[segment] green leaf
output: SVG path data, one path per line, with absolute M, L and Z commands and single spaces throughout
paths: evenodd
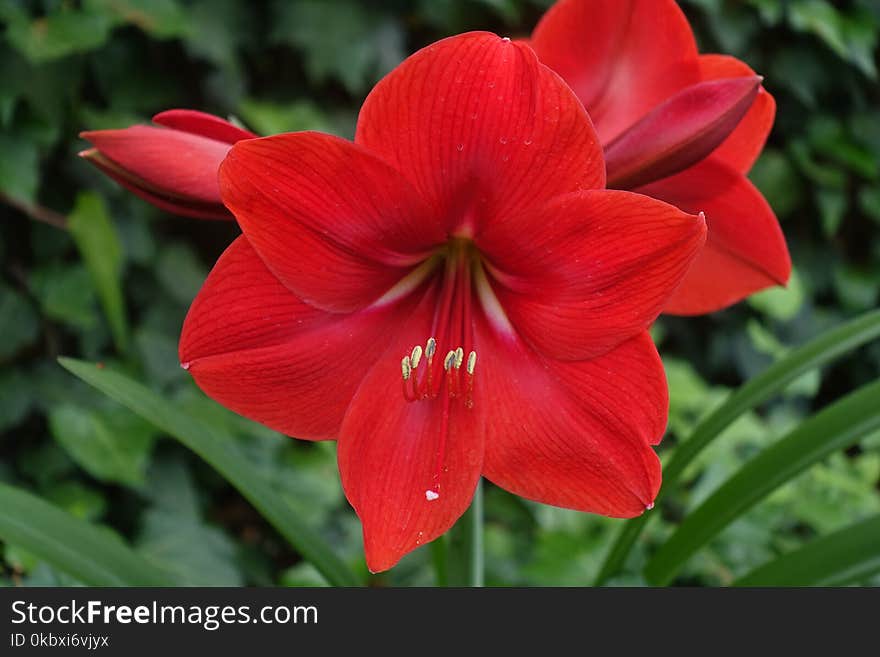
M 365 8 L 363 3 L 346 0 L 331 2 L 316 0 L 295 0 L 276 3 L 276 14 L 271 39 L 276 42 L 291 44 L 301 50 L 308 75 L 314 82 L 323 82 L 330 78 L 338 79 L 351 94 L 359 94 L 403 59 L 403 36 L 399 24 L 378 12 Z
M 77 481 L 70 480 L 53 484 L 43 491 L 44 498 L 77 518 L 91 521 L 100 519 L 106 511 L 107 502 L 103 495 L 95 489 L 84 485 Z
M 13 355 L 20 349 L 34 342 L 38 336 L 39 325 L 37 316 L 27 299 L 12 288 L 0 282 L 0 337 L 0 361 Z
M 96 586 L 171 586 L 173 582 L 167 574 L 145 561 L 108 529 L 79 520 L 37 497 L 20 489 L 0 483 L 0 540 L 18 546 L 86 584 Z
M 848 198 L 841 190 L 829 190 L 821 189 L 816 192 L 816 199 L 820 212 L 821 222 L 824 234 L 826 238 L 832 238 L 837 234 L 848 208 Z
M 676 447 L 672 457 L 663 467 L 663 484 L 657 498 L 657 502 L 674 488 L 679 478 L 691 462 L 726 429 L 738 418 L 781 391 L 805 373 L 832 362 L 841 356 L 880 336 L 880 309 L 865 314 L 835 329 L 828 331 L 790 353 L 732 393 L 724 403 L 703 419 L 688 439 Z M 600 585 L 621 568 L 644 526 L 655 514 L 647 513 L 623 524 L 617 538 L 608 553 L 595 583 Z
M 187 307 L 191 304 L 206 278 L 208 272 L 191 248 L 181 243 L 174 243 L 163 248 L 159 255 L 155 268 L 160 283 L 168 295 Z
M 733 586 L 843 586 L 862 582 L 880 571 L 880 514 L 833 533 L 816 539 L 797 550 L 784 555 L 751 571 L 734 582 Z
M 675 533 L 668 539 L 647 564 L 644 573 L 649 582 L 656 585 L 664 585 L 670 582 L 687 559 L 725 527 L 760 501 L 768 494 L 812 465 L 822 460 L 837 450 L 845 448 L 868 433 L 880 427 L 880 380 L 862 387 L 809 418 L 782 439 L 767 448 L 746 464 L 701 505 L 686 517 Z
M 39 184 L 39 154 L 37 146 L 33 140 L 21 135 L 15 135 L 0 133 L 0 192 L 20 202 L 31 203 L 35 200 Z
M 177 0 L 90 0 L 90 4 L 107 16 L 113 17 L 116 21 L 134 25 L 146 33 L 159 38 L 169 38 L 184 35 L 187 31 L 186 15 Z
M 49 415 L 49 424 L 52 435 L 71 457 L 76 462 L 93 476 L 102 481 L 119 483 L 135 487 L 141 486 L 145 480 L 145 473 L 153 443 L 153 429 L 129 414 L 115 409 L 110 413 L 103 413 L 76 405 L 66 404 L 52 409 Z
M 172 509 L 152 509 L 145 514 L 141 533 L 137 542 L 138 550 L 154 563 L 173 573 L 180 586 L 241 586 L 243 582 L 235 563 L 236 544 L 219 529 L 205 524 L 200 518 L 183 515 Z
M 246 123 L 258 134 L 270 135 L 293 131 L 312 130 L 324 132 L 332 132 L 332 127 L 325 114 L 318 106 L 308 101 L 297 101 L 280 104 L 272 102 L 252 99 L 244 99 L 239 106 L 239 112 Z
M 9 43 L 32 62 L 39 63 L 61 58 L 76 53 L 95 49 L 104 44 L 113 26 L 112 17 L 102 12 L 87 9 L 81 10 L 70 9 L 65 2 L 62 9 L 33 19 L 22 9 L 12 5 L 7 7 L 3 17 L 7 23 L 6 37 Z
M 99 323 L 95 305 L 95 291 L 89 274 L 83 266 L 58 263 L 33 270 L 30 275 L 31 288 L 34 295 L 39 301 L 42 311 L 46 317 L 62 322 L 67 325 L 83 331 L 92 331 Z
M 750 296 L 747 300 L 750 306 L 757 309 L 769 317 L 782 321 L 787 321 L 793 319 L 803 305 L 806 294 L 798 270 L 792 269 L 791 276 L 787 286 L 775 286 Z
M 174 406 L 140 384 L 119 373 L 98 368 L 93 364 L 68 358 L 60 358 L 60 363 L 75 375 L 103 392 L 178 440 L 210 464 L 247 498 L 262 515 L 309 561 L 334 585 L 353 586 L 360 584 L 358 578 L 334 553 L 331 548 L 302 521 L 240 454 L 231 437 L 219 433 L 177 410 Z
M 0 432 L 19 424 L 27 415 L 34 404 L 34 391 L 30 381 L 21 371 L 11 368 L 5 368 L 0 374 Z
M 802 183 L 786 155 L 778 149 L 768 148 L 762 154 L 748 175 L 765 196 L 776 214 L 782 219 L 788 216 L 801 204 L 803 195 Z
M 843 14 L 825 0 L 800 0 L 791 5 L 788 16 L 790 25 L 796 30 L 815 34 L 833 51 L 843 59 L 857 66 L 869 77 L 876 78 L 877 73 L 872 54 L 877 42 L 876 28 L 868 13 L 851 17 Z
M 173 573 L 181 586 L 241 586 L 243 581 L 236 563 L 237 548 L 233 540 L 220 529 L 212 526 L 204 521 L 198 500 L 198 492 L 184 460 L 180 458 L 176 460 L 160 460 L 151 469 L 146 493 L 154 503 L 144 516 L 137 541 L 138 550 L 152 561 Z
M 68 220 L 68 228 L 77 246 L 92 280 L 111 328 L 115 343 L 120 351 L 125 351 L 128 343 L 128 331 L 125 307 L 121 283 L 123 259 L 121 244 L 108 214 L 102 198 L 95 193 L 79 193 L 74 209 Z

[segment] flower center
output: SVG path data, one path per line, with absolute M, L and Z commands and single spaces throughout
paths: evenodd
M 440 498 L 440 476 L 443 471 L 445 449 L 449 433 L 449 421 L 452 404 L 462 404 L 468 411 L 474 408 L 474 380 L 477 356 L 474 346 L 474 334 L 472 312 L 473 269 L 479 266 L 478 256 L 468 242 L 456 239 L 449 245 L 442 279 L 437 283 L 440 287 L 432 324 L 433 336 L 427 339 L 424 347 L 417 345 L 401 359 L 402 393 L 407 402 L 436 402 L 440 404 L 439 440 L 433 481 L 425 493 L 426 500 L 430 502 Z M 448 349 L 442 359 L 438 357 L 438 344 Z

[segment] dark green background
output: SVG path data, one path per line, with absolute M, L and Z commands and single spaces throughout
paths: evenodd
M 0 479 L 24 487 L 80 517 L 107 524 L 184 584 L 318 584 L 322 579 L 213 471 L 145 423 L 79 382 L 54 362 L 59 354 L 106 361 L 145 381 L 201 418 L 236 434 L 242 452 L 312 526 L 321 531 L 355 568 L 363 571 L 359 523 L 341 495 L 333 445 L 293 442 L 224 411 L 202 396 L 177 364 L 176 341 L 184 313 L 214 260 L 237 232 L 235 224 L 175 218 L 133 198 L 76 157 L 79 130 L 128 126 L 168 107 L 194 108 L 234 117 L 260 134 L 313 128 L 351 137 L 358 106 L 374 82 L 410 52 L 438 38 L 474 28 L 525 37 L 549 2 L 540 0 L 319 1 L 253 2 L 230 0 L 0 0 L 0 365 Z M 752 176 L 777 211 L 790 246 L 795 270 L 788 290 L 774 289 L 721 313 L 698 319 L 663 318 L 654 328 L 669 375 L 672 406 L 664 455 L 724 393 L 800 342 L 876 305 L 880 283 L 880 123 L 877 62 L 880 3 L 870 0 L 831 3 L 823 0 L 691 0 L 682 5 L 696 29 L 701 51 L 735 54 L 756 69 L 779 104 L 776 126 Z M 804 542 L 880 511 L 880 436 L 874 435 L 796 478 L 737 521 L 689 562 L 678 583 L 719 585 Z M 640 565 L 676 522 L 744 462 L 814 410 L 879 375 L 880 345 L 875 344 L 794 383 L 782 398 L 741 419 L 690 468 L 685 488 L 663 503 L 616 584 L 640 584 Z M 487 488 L 487 579 L 489 584 L 589 584 L 619 521 L 533 504 Z M 0 543 L 0 579 L 8 584 L 68 584 L 74 581 L 14 545 Z M 429 551 L 419 550 L 375 583 L 432 584 Z

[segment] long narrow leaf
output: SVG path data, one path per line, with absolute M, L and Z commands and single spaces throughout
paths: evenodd
M 746 464 L 696 509 L 688 515 L 676 531 L 645 566 L 645 576 L 651 584 L 660 585 L 669 583 L 688 559 L 720 531 L 778 487 L 790 480 L 807 468 L 880 427 L 880 380 L 860 388 L 806 420 L 778 442 L 770 446 Z
M 880 336 L 880 310 L 874 310 L 823 334 L 793 351 L 732 393 L 723 404 L 701 421 L 688 439 L 677 446 L 672 457 L 663 469 L 663 486 L 658 497 L 658 501 L 674 488 L 685 469 L 705 448 L 739 417 L 780 392 L 788 385 L 806 372 L 825 365 Z M 648 513 L 624 523 L 606 558 L 594 584 L 601 585 L 620 570 L 644 526 L 655 514 Z
M 263 479 L 258 472 L 230 447 L 231 438 L 219 434 L 175 407 L 142 385 L 119 373 L 99 368 L 93 364 L 62 357 L 59 362 L 71 372 L 175 438 L 210 464 L 250 501 L 259 512 L 332 584 L 340 586 L 356 586 L 361 583 L 351 569 L 337 557 L 329 545 L 310 529 Z
M 816 539 L 797 550 L 782 556 L 754 570 L 735 581 L 733 586 L 840 586 L 862 582 L 880 571 L 880 514 L 833 533 Z
M 22 548 L 61 571 L 86 584 L 97 586 L 170 586 L 174 584 L 171 576 L 153 565 L 137 554 L 120 539 L 109 531 L 72 516 L 32 494 L 12 486 L 0 483 L 0 539 Z

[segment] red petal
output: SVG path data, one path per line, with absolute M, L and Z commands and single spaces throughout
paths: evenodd
M 645 331 L 597 359 L 575 362 L 560 362 L 540 358 L 517 340 L 508 340 L 489 331 L 483 333 L 492 357 L 480 359 L 475 376 L 492 397 L 492 412 L 487 427 L 484 475 L 494 483 L 515 494 L 543 503 L 616 517 L 637 517 L 654 502 L 661 480 L 659 459 L 649 445 L 658 443 L 665 428 L 668 407 L 667 388 L 662 365 L 649 335 Z
M 410 271 L 413 265 L 423 259 L 431 249 L 446 239 L 444 229 L 396 171 L 362 148 L 344 140 L 319 133 L 303 132 L 243 141 L 234 146 L 221 167 L 220 176 L 224 202 L 235 215 L 245 235 L 272 272 L 297 295 L 312 305 L 334 311 L 349 311 L 372 304 Z
M 414 345 L 423 344 L 430 333 L 434 298 L 428 297 L 413 314 L 409 322 L 383 342 L 390 345 L 364 380 L 345 417 L 339 438 L 338 455 L 340 473 L 347 497 L 362 521 L 367 565 L 372 572 L 385 570 L 395 565 L 404 554 L 444 534 L 467 509 L 480 476 L 483 454 L 486 406 L 478 402 L 473 409 L 466 408 L 459 397 L 448 404 L 448 418 L 444 421 L 444 396 L 429 401 L 405 402 L 401 389 L 401 358 L 410 353 Z
M 760 87 L 760 77 L 753 76 L 730 78 L 701 82 L 679 92 L 657 107 L 633 126 L 622 133 L 605 147 L 605 154 L 609 188 L 630 189 L 672 175 L 704 159 L 728 137 L 751 107 Z
M 477 237 L 477 244 L 486 255 L 495 279 L 494 290 L 513 327 L 542 354 L 565 360 L 578 360 L 602 354 L 646 329 L 662 310 L 703 243 L 706 230 L 703 220 L 664 203 L 634 193 L 615 191 L 591 191 L 564 196 L 537 211 L 511 218 L 503 227 Z
M 604 164 L 594 131 L 582 106 L 558 77 L 539 63 L 528 45 L 508 41 L 488 33 L 469 33 L 440 41 L 412 55 L 373 89 L 360 111 L 356 140 L 396 167 L 440 215 L 452 222 L 451 231 L 467 234 L 479 229 L 479 224 L 543 202 L 561 193 L 604 186 Z
M 774 97 L 761 87 L 750 109 L 736 129 L 713 154 L 713 157 L 744 173 L 751 168 L 763 148 L 774 122 L 776 107 Z M 731 77 L 749 77 L 755 75 L 754 71 L 743 62 L 733 57 L 722 55 L 701 55 L 699 61 L 702 78 L 708 80 Z
M 228 144 L 177 130 L 147 126 L 133 126 L 125 129 L 83 132 L 80 136 L 92 143 L 99 152 L 128 174 L 141 180 L 152 190 L 159 190 L 163 195 L 183 198 L 200 203 L 220 204 L 220 197 L 217 179 L 217 172 L 221 162 L 230 148 Z
M 130 173 L 122 169 L 105 157 L 95 147 L 78 153 L 82 157 L 130 192 L 161 209 L 174 214 L 203 219 L 213 219 L 232 220 L 233 216 L 220 202 L 214 203 L 203 203 L 180 197 L 168 196 L 163 196 L 161 191 L 153 189 L 149 184 Z
M 665 200 L 689 212 L 705 212 L 708 229 L 706 246 L 698 256 L 681 285 L 663 312 L 691 315 L 716 311 L 738 301 L 752 293 L 769 286 L 786 283 L 790 274 L 791 264 L 784 236 L 772 210 L 758 190 L 740 173 L 717 162 L 714 156 L 680 174 L 638 189 L 643 193 Z
M 162 111 L 153 117 L 152 122 L 171 128 L 199 135 L 226 143 L 233 144 L 240 140 L 254 138 L 259 136 L 251 132 L 240 128 L 216 116 L 193 110 L 179 109 Z
M 541 61 L 561 75 L 569 84 L 586 107 L 596 127 L 602 143 L 606 144 L 664 100 L 681 89 L 700 81 L 696 45 L 687 19 L 673 0 L 559 0 L 543 17 L 533 33 L 531 43 Z
M 215 400 L 238 413 L 287 434 L 306 439 L 325 439 L 337 436 L 345 410 L 361 380 L 377 358 L 376 346 L 384 341 L 389 326 L 400 320 L 401 308 L 388 307 L 381 311 L 368 310 L 350 315 L 329 314 L 301 302 L 271 274 L 244 237 L 238 237 L 221 256 L 192 305 L 185 321 L 180 342 L 180 360 L 202 389 Z

